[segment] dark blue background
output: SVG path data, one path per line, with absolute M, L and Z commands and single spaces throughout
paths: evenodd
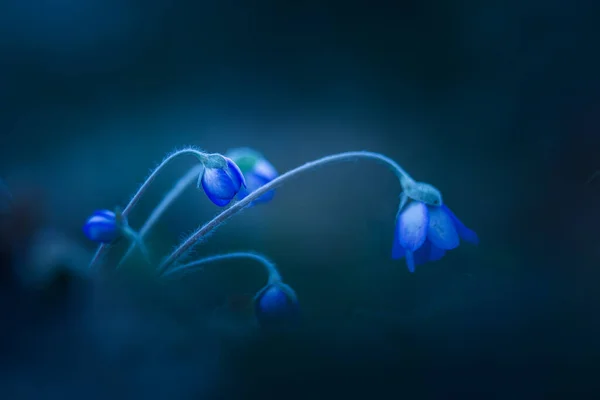
M 585 182 L 600 165 L 600 89 L 598 49 L 600 8 L 594 1 L 415 1 L 386 2 L 118 0 L 5 0 L 0 3 L 0 174 L 24 207 L 21 216 L 1 238 L 19 256 L 32 252 L 27 236 L 41 227 L 53 229 L 51 244 L 40 253 L 45 263 L 85 265 L 95 247 L 82 236 L 81 224 L 94 209 L 124 205 L 151 168 L 172 149 L 191 144 L 215 153 L 246 145 L 261 151 L 281 172 L 328 154 L 351 150 L 379 151 L 395 159 L 413 176 L 441 188 L 447 205 L 481 236 L 480 247 L 465 245 L 410 275 L 403 262 L 391 260 L 391 245 L 399 188 L 393 175 L 377 164 L 362 162 L 326 167 L 283 185 L 272 202 L 237 215 L 197 249 L 197 256 L 237 250 L 260 250 L 276 262 L 286 280 L 297 292 L 304 310 L 304 325 L 297 334 L 275 337 L 257 333 L 245 311 L 228 306 L 231 297 L 254 292 L 264 284 L 264 275 L 252 261 L 225 263 L 167 286 L 132 268 L 103 280 L 81 280 L 72 274 L 45 278 L 33 285 L 13 276 L 14 263 L 3 262 L 0 392 L 1 399 L 133 398 L 162 399 L 229 398 L 465 398 L 534 399 L 592 397 L 599 356 L 600 181 Z M 186 234 L 219 211 L 199 191 L 189 190 L 151 232 L 148 243 L 156 254 L 165 254 Z M 161 175 L 129 221 L 138 227 L 165 191 L 193 162 L 181 159 Z M 108 257 L 113 263 L 124 249 L 118 246 Z

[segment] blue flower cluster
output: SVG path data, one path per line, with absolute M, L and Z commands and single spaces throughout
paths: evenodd
M 249 148 L 239 148 L 231 150 L 224 155 L 204 153 L 198 150 L 188 148 L 169 155 L 154 171 L 134 196 L 123 212 L 100 210 L 93 213 L 84 226 L 84 232 L 89 239 L 101 244 L 91 264 L 95 263 L 107 245 L 125 235 L 144 252 L 143 234 L 165 209 L 181 192 L 190 179 L 187 175 L 178 183 L 157 208 L 141 233 L 134 232 L 127 223 L 126 215 L 139 199 L 161 168 L 178 155 L 189 154 L 196 156 L 203 166 L 197 180 L 197 184 L 214 204 L 220 207 L 230 206 L 187 238 L 158 268 L 163 275 L 190 269 L 195 266 L 228 258 L 249 257 L 258 260 L 266 267 L 269 274 L 269 283 L 254 296 L 254 309 L 257 320 L 262 327 L 268 328 L 295 325 L 299 314 L 298 298 L 292 288 L 283 282 L 275 266 L 264 257 L 253 253 L 240 252 L 208 257 L 183 265 L 174 265 L 194 245 L 210 232 L 244 208 L 273 200 L 275 187 L 297 174 L 313 170 L 322 165 L 339 161 L 350 161 L 358 159 L 369 159 L 384 163 L 396 174 L 402 187 L 401 201 L 397 213 L 392 251 L 392 259 L 405 259 L 410 272 L 415 272 L 415 266 L 439 260 L 449 251 L 459 246 L 461 239 L 475 244 L 479 242 L 477 234 L 465 226 L 443 202 L 441 193 L 433 185 L 416 181 L 393 160 L 379 153 L 365 152 L 349 152 L 331 155 L 307 163 L 281 175 L 263 155 Z M 197 170 L 190 170 L 191 178 L 197 177 Z

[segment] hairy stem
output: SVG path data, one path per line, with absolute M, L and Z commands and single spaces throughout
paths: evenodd
M 246 197 L 219 214 L 187 238 L 163 261 L 159 267 L 159 271 L 164 271 L 178 259 L 189 251 L 194 244 L 220 225 L 249 205 L 253 201 L 265 193 L 279 186 L 288 180 L 304 172 L 312 170 L 326 164 L 343 161 L 350 161 L 360 159 L 370 159 L 384 163 L 391 168 L 398 178 L 403 189 L 414 182 L 410 175 L 393 160 L 381 154 L 377 153 L 362 151 L 348 152 L 328 156 L 307 163 L 283 174 L 252 192 Z
M 207 161 L 210 154 L 203 152 L 193 148 L 187 148 L 178 150 L 168 155 L 151 173 L 133 196 L 122 212 L 123 217 L 126 218 L 147 190 L 150 185 L 154 180 L 160 171 L 176 158 L 182 155 L 193 155 L 203 164 Z M 91 261 L 88 267 L 92 268 L 102 257 L 109 247 L 107 244 L 101 244 L 98 248 Z
M 269 284 L 281 281 L 281 277 L 274 263 L 273 263 L 265 257 L 259 254 L 251 252 L 233 252 L 224 254 L 211 256 L 194 261 L 186 264 L 180 265 L 174 268 L 164 271 L 161 275 L 164 277 L 183 272 L 191 272 L 196 270 L 203 265 L 214 262 L 240 258 L 249 258 L 257 261 L 265 267 L 269 277 Z
M 152 212 L 142 227 L 139 232 L 139 239 L 143 240 L 145 236 L 158 220 L 175 200 L 180 196 L 189 185 L 197 180 L 199 175 L 204 168 L 203 165 L 196 165 L 189 170 L 183 177 L 179 179 L 169 192 L 165 196 L 156 208 Z M 128 258 L 136 247 L 137 242 L 132 242 L 117 266 L 118 269 Z

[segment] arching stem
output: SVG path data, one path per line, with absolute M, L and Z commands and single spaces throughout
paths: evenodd
M 265 257 L 259 254 L 251 252 L 234 252 L 206 257 L 186 264 L 180 265 L 165 271 L 160 276 L 166 277 L 180 273 L 192 272 L 202 268 L 202 266 L 210 263 L 227 260 L 242 258 L 249 258 L 257 261 L 263 265 L 268 274 L 268 283 L 270 284 L 281 281 L 281 277 L 274 263 Z
M 212 154 L 206 153 L 193 148 L 187 148 L 175 151 L 167 156 L 151 173 L 133 196 L 122 212 L 123 217 L 127 218 L 129 214 L 145 193 L 160 171 L 176 158 L 183 155 L 194 155 L 203 165 L 207 162 Z M 105 244 L 101 244 L 98 248 L 91 261 L 88 267 L 92 268 L 102 257 L 106 252 L 110 245 Z
M 348 152 L 327 156 L 317 160 L 309 162 L 283 174 L 252 192 L 246 197 L 219 214 L 187 238 L 163 261 L 159 267 L 159 271 L 164 271 L 178 259 L 188 252 L 192 246 L 209 233 L 230 218 L 242 210 L 265 193 L 281 185 L 288 180 L 304 172 L 310 171 L 321 166 L 332 163 L 344 161 L 350 161 L 360 159 L 369 159 L 381 162 L 389 166 L 398 178 L 404 191 L 409 186 L 414 185 L 415 182 L 405 170 L 393 160 L 381 154 L 377 153 L 362 151 Z
M 203 165 L 197 165 L 193 167 L 181 178 L 177 182 L 165 196 L 159 204 L 153 211 L 140 230 L 139 235 L 140 240 L 143 240 L 145 236 L 158 220 L 175 200 L 181 195 L 188 186 L 197 180 L 204 167 Z M 118 269 L 127 260 L 135 248 L 137 242 L 132 242 L 126 252 L 117 265 Z

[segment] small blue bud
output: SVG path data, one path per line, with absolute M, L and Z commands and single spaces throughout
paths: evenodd
M 296 294 L 292 288 L 282 282 L 276 282 L 269 284 L 256 294 L 254 301 L 255 315 L 261 328 L 271 329 L 292 328 L 298 324 L 300 315 L 300 309 Z
M 278 177 L 279 174 L 272 164 L 261 154 L 249 148 L 236 148 L 228 151 L 227 155 L 238 165 L 244 176 L 246 181 L 246 187 L 241 189 L 237 195 L 239 200 L 244 198 L 254 191 Z M 271 190 L 258 198 L 253 202 L 268 202 L 273 198 L 275 191 Z
M 122 230 L 117 220 L 117 216 L 114 212 L 107 210 L 98 210 L 91 215 L 86 222 L 83 228 L 85 235 L 91 240 L 95 242 L 107 244 L 113 242 L 121 236 Z
M 245 184 L 244 176 L 238 166 L 229 158 L 223 157 L 226 162 L 223 168 L 218 167 L 206 166 L 200 177 L 198 187 L 201 184 L 206 194 L 213 203 L 220 207 L 227 206 Z

